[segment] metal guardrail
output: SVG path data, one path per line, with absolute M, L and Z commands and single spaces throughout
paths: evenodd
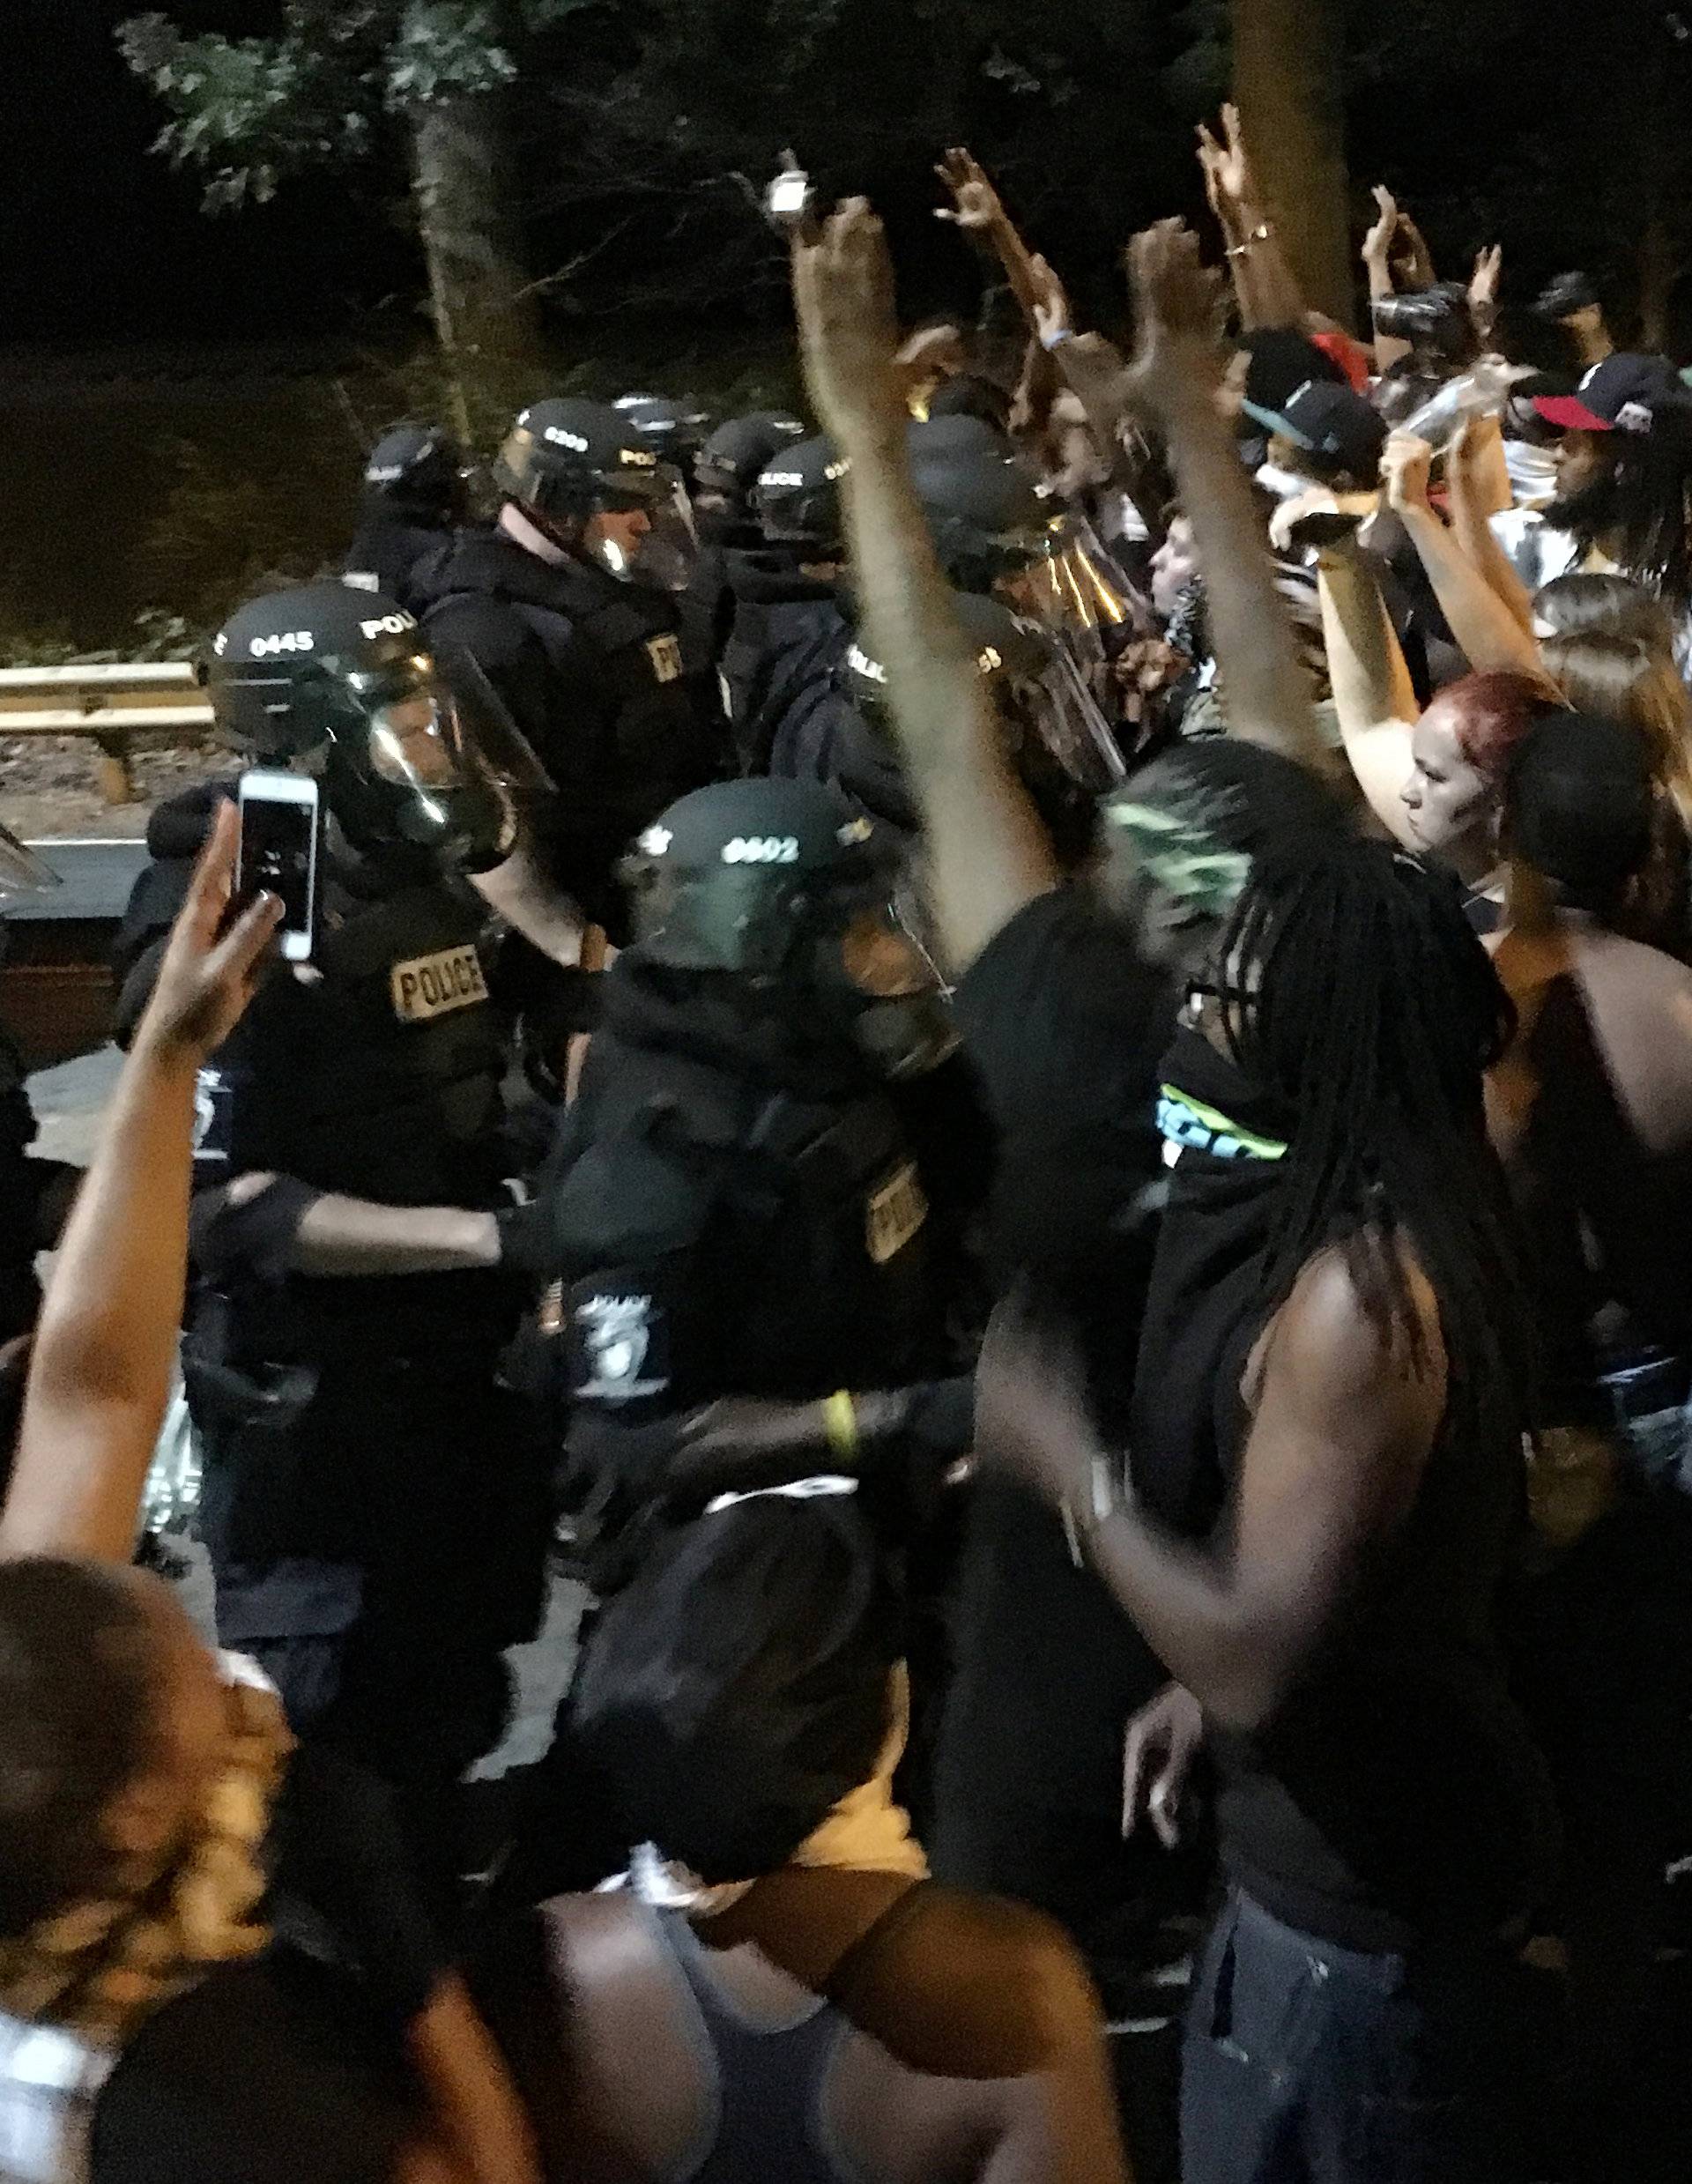
M 131 739 L 160 734 L 188 740 L 203 734 L 212 726 L 212 707 L 200 694 L 193 665 L 187 661 L 0 668 L 0 738 L 33 734 L 91 737 L 99 746 L 98 776 L 106 800 L 114 805 L 135 800 L 136 790 L 130 766 Z

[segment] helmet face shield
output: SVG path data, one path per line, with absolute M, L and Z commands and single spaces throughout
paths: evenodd
M 362 720 L 360 731 L 338 735 L 331 756 L 331 805 L 355 841 L 362 832 L 367 850 L 387 841 L 431 851 L 444 861 L 467 871 L 486 870 L 509 854 L 516 842 L 516 813 L 506 783 L 466 732 L 464 715 L 425 655 L 383 670 L 347 679 Z
M 11 896 L 48 892 L 62 884 L 58 875 L 4 825 L 0 823 L 0 903 Z

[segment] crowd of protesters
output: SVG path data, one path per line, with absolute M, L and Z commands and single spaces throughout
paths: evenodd
M 679 398 L 536 399 L 501 448 L 483 522 L 449 435 L 405 424 L 371 454 L 363 522 L 341 574 L 243 605 L 203 663 L 230 766 L 157 810 L 116 957 L 124 1066 L 85 1177 L 33 1160 L 20 1069 L 0 1111 L 9 1474 L 0 1526 L 0 2176 L 23 2184 L 856 2178 L 1221 2184 L 1579 2184 L 1686 2173 L 1658 2073 L 1676 1877 L 1692 1845 L 1692 392 L 1670 359 L 1617 350 L 1584 274 L 1536 305 L 1561 372 L 1504 352 L 1498 252 L 1448 282 L 1388 192 L 1363 245 L 1370 338 L 1306 310 L 1231 109 L 1198 148 L 1225 271 L 1173 220 L 1130 245 L 1131 353 L 1086 329 L 968 153 L 945 156 L 942 208 L 1022 308 L 1020 356 L 952 326 L 901 327 L 886 236 L 861 199 L 825 214 L 790 162 L 770 197 L 790 246 L 808 414 L 708 420 Z M 587 1605 L 547 1753 L 491 1796 L 470 1779 L 509 1717 L 508 1648 L 536 1635 L 562 1576 Z M 210 1552 L 216 1631 L 190 1618 L 169 1577 L 181 1530 Z M 258 831 L 288 801 L 310 815 L 290 865 Z

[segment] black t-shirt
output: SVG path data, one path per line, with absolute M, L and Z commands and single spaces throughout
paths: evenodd
M 1139 958 L 1125 930 L 1080 887 L 1069 885 L 1033 901 L 998 933 L 962 978 L 955 999 L 956 1015 L 1002 1140 L 994 1207 L 994 1252 L 1000 1271 L 1048 1274 L 1095 1252 L 1105 1229 L 1121 1229 L 1127 1208 L 1160 1174 L 1160 1148 L 1154 1124 L 1158 1067 L 1173 1028 L 1177 998 L 1172 981 Z M 1121 1341 L 1132 1351 L 1134 1326 L 1124 1323 Z
M 252 1964 L 220 1969 L 154 2015 L 127 2047 L 96 2104 L 92 2133 L 91 2184 L 385 2184 L 418 2118 L 397 2050 L 350 1987 L 302 1957 L 278 1950 Z
M 1170 984 L 1138 957 L 1126 934 L 1080 887 L 1066 887 L 1031 903 L 995 937 L 960 984 L 955 1012 L 1002 1140 L 993 1205 L 993 1252 L 1000 1280 L 1020 1275 L 1077 1330 L 1087 1362 L 1096 1411 L 1108 1435 L 1124 1426 L 1151 1239 L 1140 1204 L 1160 1173 L 1154 1118 L 1158 1064 L 1168 1043 L 1176 999 Z M 1167 1679 L 1161 1665 L 1093 1572 L 1075 1566 L 1056 1516 L 1027 1492 L 991 1478 L 977 1487 L 961 1586 L 959 1663 L 937 1764 L 940 1807 L 932 1854 L 942 1879 L 1016 1896 L 1062 1918 L 1081 1939 L 1147 1883 L 1144 1866 L 1124 1853 L 1120 1828 L 1122 1740 L 1128 1719 Z

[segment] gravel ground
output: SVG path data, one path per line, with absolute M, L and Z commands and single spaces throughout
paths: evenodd
M 29 840 L 85 836 L 137 838 L 144 835 L 151 804 L 211 774 L 216 768 L 216 755 L 204 747 L 137 747 L 131 760 L 138 799 L 118 806 L 106 803 L 97 779 L 98 746 L 86 737 L 52 738 L 33 735 L 0 739 L 0 816 L 13 832 Z

